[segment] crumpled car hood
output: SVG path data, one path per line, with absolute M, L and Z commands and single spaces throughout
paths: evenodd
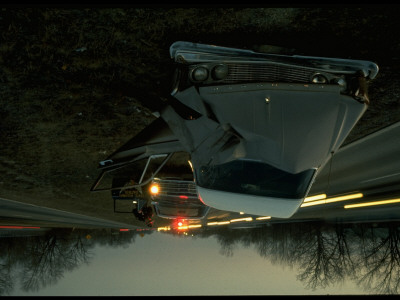
M 200 87 L 198 93 L 194 88 L 174 96 L 190 107 L 206 115 L 211 111 L 215 118 L 203 117 L 197 120 L 183 121 L 179 123 L 170 123 L 173 118 L 166 110 L 162 115 L 176 135 L 183 144 L 189 144 L 188 151 L 192 152 L 193 162 L 200 161 L 204 162 L 209 157 L 213 147 L 217 147 L 218 139 L 222 139 L 224 131 L 237 134 L 239 142 L 226 147 L 223 151 L 219 145 L 212 158 L 212 164 L 224 163 L 236 159 L 250 159 L 263 161 L 287 172 L 296 173 L 312 168 L 318 168 L 326 162 L 331 152 L 336 151 L 367 108 L 367 104 L 362 104 L 348 96 L 340 94 L 339 87 L 330 85 L 280 84 L 250 84 Z M 200 127 L 203 134 L 198 133 Z

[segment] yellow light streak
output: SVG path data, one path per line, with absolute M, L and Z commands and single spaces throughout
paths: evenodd
M 188 164 L 189 164 L 192 171 L 192 173 L 194 169 L 193 168 L 192 162 L 189 160 L 188 159 Z
M 210 222 L 206 224 L 209 226 L 218 225 L 218 222 Z
M 158 226 L 157 231 L 166 231 L 170 230 L 170 227 L 166 226 L 167 227 L 159 227 Z
M 201 224 L 194 224 L 196 225 L 192 225 L 178 226 L 178 228 L 176 229 L 181 230 L 196 228 L 200 228 L 201 226 Z
M 230 224 L 230 221 L 222 221 L 218 222 L 211 222 L 207 223 L 208 226 L 219 225 L 225 225 Z
M 378 201 L 366 202 L 362 203 L 345 205 L 344 207 L 345 209 L 361 207 L 369 206 L 382 205 L 395 203 L 399 203 L 400 202 L 400 198 L 397 198 L 395 199 L 382 200 Z
M 342 196 L 332 198 L 322 199 L 324 200 L 319 200 L 308 202 L 302 204 L 301 207 L 306 207 L 316 205 L 331 203 L 336 202 L 349 200 L 353 199 L 362 198 L 364 194 L 360 193 L 355 193 L 357 194 L 354 194 Z
M 246 221 L 250 221 L 254 220 L 250 217 L 246 217 L 248 218 L 241 218 L 235 219 L 231 219 L 230 222 L 235 222 Z
M 190 225 L 187 227 L 192 228 L 199 228 L 203 226 L 200 224 L 196 224 L 198 225 Z
M 320 195 L 309 196 L 311 197 L 306 197 L 303 202 L 308 202 L 318 200 L 325 199 L 327 195 L 325 194 L 318 194 Z
M 305 203 L 303 202 L 300 207 L 305 207 L 312 206 L 316 205 L 325 204 L 325 200 L 320 200 L 316 201 L 308 202 Z
M 266 216 L 262 217 L 257 217 L 256 220 L 262 220 L 271 219 L 271 216 Z

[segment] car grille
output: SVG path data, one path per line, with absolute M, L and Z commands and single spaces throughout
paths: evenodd
M 158 195 L 163 196 L 161 195 L 168 196 L 177 196 L 184 195 L 184 196 L 197 198 L 197 193 L 196 186 L 194 182 L 195 181 L 179 180 L 166 180 L 154 179 L 153 182 L 158 184 L 159 185 L 159 189 L 160 191 Z
M 226 83 L 233 83 L 247 81 L 270 82 L 274 82 L 278 81 L 283 82 L 310 82 L 311 77 L 316 71 L 305 68 L 299 67 L 290 67 L 281 65 L 265 64 L 237 64 L 227 63 L 229 70 L 228 76 L 223 80 L 219 81 Z

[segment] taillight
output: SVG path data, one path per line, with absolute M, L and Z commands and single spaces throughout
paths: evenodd
M 178 229 L 178 230 L 187 229 L 187 222 L 186 224 L 185 219 L 179 218 L 177 219 L 176 219 L 174 223 L 175 225 L 174 227 Z

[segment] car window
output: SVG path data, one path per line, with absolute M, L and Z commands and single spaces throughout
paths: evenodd
M 297 174 L 292 174 L 279 169 L 265 163 L 247 160 L 236 160 L 223 164 L 207 166 L 202 166 L 196 170 L 196 180 L 198 185 L 205 188 L 237 193 L 284 198 L 288 198 L 299 199 L 305 197 L 306 192 L 314 174 L 315 170 L 313 169 L 306 170 Z

